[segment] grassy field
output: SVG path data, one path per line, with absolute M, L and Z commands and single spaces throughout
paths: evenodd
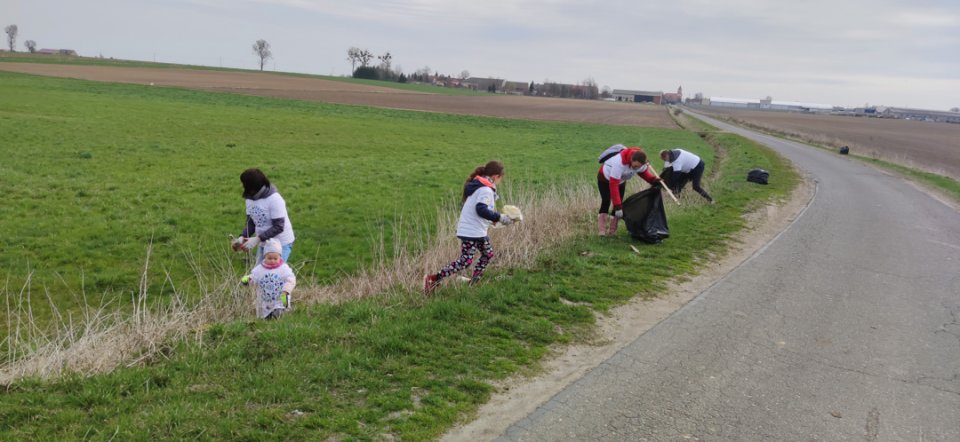
M 0 399 L 0 439 L 38 439 L 367 440 L 430 440 L 470 413 L 494 391 L 491 382 L 534 368 L 552 345 L 590 340 L 595 316 L 635 296 L 657 297 L 671 278 L 695 274 L 698 265 L 727 249 L 729 238 L 744 226 L 743 213 L 785 196 L 798 180 L 788 164 L 771 152 L 734 135 L 705 133 L 706 139 L 720 147 L 716 155 L 693 133 L 525 123 L 318 106 L 305 109 L 285 109 L 294 105 L 254 99 L 258 106 L 292 119 L 302 111 L 319 120 L 324 111 L 354 116 L 369 127 L 404 121 L 391 129 L 418 126 L 438 151 L 431 160 L 444 161 L 452 184 L 442 185 L 436 172 L 388 182 L 418 196 L 447 195 L 462 180 L 463 161 L 443 156 L 461 148 L 460 130 L 489 144 L 476 157 L 487 158 L 502 143 L 496 153 L 507 160 L 509 179 L 534 182 L 558 173 L 574 185 L 590 185 L 597 145 L 609 144 L 609 140 L 641 141 L 646 145 L 687 145 L 710 158 L 708 189 L 721 202 L 716 205 L 667 205 L 672 236 L 661 245 L 639 245 L 639 255 L 629 251 L 629 238 L 600 239 L 593 237 L 590 214 L 584 214 L 583 233 L 571 242 L 546 250 L 530 269 L 501 269 L 488 274 L 488 283 L 476 288 L 445 287 L 430 299 L 403 290 L 337 305 L 306 305 L 277 322 L 234 321 L 214 324 L 189 341 L 169 344 L 150 362 L 89 378 L 74 377 L 53 382 L 25 381 L 8 386 Z M 179 91 L 164 91 L 150 97 L 149 103 L 172 101 L 195 111 L 212 105 L 231 122 L 237 98 L 202 94 L 203 100 Z M 224 207 L 207 213 L 227 224 L 235 224 L 240 204 L 231 169 L 223 178 L 210 177 L 224 195 L 204 194 Z M 780 179 L 765 187 L 743 181 L 744 170 L 762 166 Z M 393 149 L 396 168 L 415 168 L 421 158 L 401 149 Z M 309 179 L 288 170 L 294 166 L 278 160 L 274 167 L 287 185 Z M 124 92 L 142 90 L 109 87 L 111 99 L 123 102 Z M 401 210 L 416 210 L 415 195 Z M 308 205 L 306 195 L 293 208 Z M 311 193 L 330 186 L 312 186 Z M 335 253 L 326 245 L 320 253 Z M 486 122 L 482 132 L 472 128 Z M 294 222 L 308 216 L 302 211 Z
M 291 260 L 303 282 L 327 283 L 371 264 L 381 233 L 389 249 L 397 229 L 415 245 L 433 234 L 439 208 L 457 200 L 464 177 L 477 165 L 495 157 L 506 162 L 509 183 L 536 189 L 557 181 L 593 176 L 596 152 L 615 141 L 657 148 L 682 144 L 708 154 L 706 145 L 692 133 L 674 130 L 521 121 L 388 110 L 129 85 L 121 85 L 0 73 L 0 141 L 4 157 L 0 172 L 9 197 L 0 208 L 0 229 L 8 239 L 0 243 L 0 265 L 7 295 L 16 297 L 27 282 L 39 301 L 47 291 L 55 305 L 68 312 L 84 292 L 91 298 L 124 299 L 137 290 L 149 245 L 153 244 L 149 275 L 153 292 L 168 293 L 175 288 L 188 293 L 205 279 L 211 262 L 225 259 L 229 234 L 239 234 L 244 220 L 239 174 L 247 167 L 261 167 L 285 196 L 298 239 Z M 49 309 L 36 301 L 33 314 L 43 317 Z M 238 273 L 243 259 L 232 255 Z

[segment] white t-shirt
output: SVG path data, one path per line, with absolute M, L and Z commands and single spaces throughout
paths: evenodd
M 495 206 L 496 194 L 494 190 L 488 187 L 484 186 L 479 188 L 467 198 L 463 205 L 456 233 L 458 237 L 479 238 L 487 237 L 488 228 L 494 223 L 482 217 L 477 214 L 476 207 L 477 203 L 483 203 L 487 205 L 491 211 L 496 211 Z
M 680 149 L 674 149 L 679 151 L 680 153 L 675 161 L 665 163 L 665 167 L 672 167 L 675 172 L 688 173 L 700 163 L 701 158 L 693 153 Z
M 622 164 L 622 155 L 618 154 L 606 160 L 603 164 L 602 169 L 604 177 L 609 181 L 612 178 L 618 179 L 622 182 L 624 182 L 636 175 L 637 170 L 631 168 L 629 164 Z
M 286 210 L 285 201 L 279 193 L 275 192 L 268 197 L 256 200 L 246 199 L 246 214 L 250 216 L 255 225 L 255 234 L 259 235 L 272 227 L 272 220 L 278 218 L 284 218 L 284 227 L 283 231 L 274 237 L 283 245 L 293 243 L 295 239 L 294 231 Z
M 295 287 L 296 283 L 296 278 L 291 268 L 285 263 L 274 269 L 267 269 L 261 265 L 257 265 L 251 273 L 251 281 L 256 289 L 257 303 L 256 301 L 258 318 L 264 318 L 275 309 L 291 308 L 291 300 L 288 296 L 286 307 L 283 303 L 282 292 L 286 291 L 289 295 Z

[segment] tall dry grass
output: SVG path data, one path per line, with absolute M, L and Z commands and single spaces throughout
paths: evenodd
M 501 189 L 501 202 L 518 206 L 524 214 L 524 221 L 511 226 L 491 229 L 490 234 L 496 255 L 489 268 L 526 268 L 533 264 L 536 257 L 544 248 L 560 243 L 583 231 L 584 221 L 591 212 L 590 207 L 596 203 L 595 190 L 584 182 L 574 186 L 554 185 L 540 192 L 506 186 Z M 381 241 L 378 246 L 376 264 L 354 275 L 344 277 L 335 284 L 309 288 L 298 293 L 298 298 L 313 302 L 336 302 L 376 295 L 392 289 L 419 290 L 422 286 L 424 274 L 435 272 L 458 256 L 460 243 L 456 236 L 456 226 L 460 211 L 460 206 L 451 204 L 439 210 L 436 235 L 430 244 L 404 245 L 402 236 L 394 234 L 393 257 L 386 256 L 387 246 Z
M 79 314 L 60 314 L 45 287 L 42 293 L 54 312 L 55 324 L 40 327 L 31 310 L 35 299 L 30 278 L 17 293 L 4 289 L 7 312 L 7 337 L 1 348 L 6 347 L 6 356 L 0 364 L 0 385 L 9 385 L 25 378 L 51 379 L 68 374 L 86 376 L 108 372 L 120 366 L 133 366 L 164 358 L 172 347 L 189 339 L 202 340 L 204 327 L 210 324 L 253 317 L 253 298 L 248 289 L 240 285 L 227 251 L 204 267 L 190 254 L 185 255 L 198 278 L 199 296 L 191 297 L 177 289 L 163 300 L 151 298 L 148 281 L 151 250 L 148 246 L 139 286 L 127 303 L 101 303 L 92 307 L 83 288 L 75 295 L 84 307 Z M 338 302 L 381 294 L 393 289 L 419 291 L 424 273 L 437 270 L 456 257 L 460 246 L 455 231 L 460 207 L 452 202 L 439 210 L 436 234 L 430 240 L 412 244 L 404 236 L 402 222 L 393 227 L 393 256 L 388 256 L 382 234 L 377 246 L 375 264 L 356 274 L 345 276 L 331 285 L 299 287 L 294 296 L 298 303 Z M 521 207 L 525 220 L 514 225 L 489 231 L 497 253 L 490 267 L 523 268 L 531 266 L 541 251 L 584 232 L 585 220 L 592 219 L 595 191 L 587 180 L 571 185 L 556 184 L 540 191 L 506 186 L 501 189 L 503 203 Z M 168 274 L 163 284 L 174 284 Z
M 183 293 L 175 290 L 173 296 L 163 301 L 151 299 L 147 276 L 149 272 L 152 246 L 148 246 L 139 286 L 128 302 L 102 302 L 92 305 L 81 287 L 80 295 L 83 307 L 79 314 L 61 314 L 46 289 L 42 290 L 56 318 L 51 325 L 40 327 L 32 312 L 33 294 L 30 278 L 15 296 L 6 290 L 7 326 L 6 355 L 0 367 L 0 384 L 7 385 L 26 377 L 53 378 L 70 372 L 84 376 L 110 371 L 121 364 L 134 365 L 163 356 L 170 346 L 191 336 L 201 337 L 193 332 L 204 324 L 246 316 L 251 302 L 246 292 L 237 282 L 232 269 L 221 265 L 205 271 L 217 273 L 215 277 L 202 279 L 221 281 L 212 287 L 202 283 L 200 301 L 188 304 Z M 167 274 L 165 283 L 172 283 Z M 195 265 L 195 260 L 187 256 L 191 263 Z

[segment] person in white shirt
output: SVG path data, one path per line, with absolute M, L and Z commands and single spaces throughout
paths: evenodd
M 503 178 L 504 166 L 500 161 L 490 161 L 484 165 L 477 167 L 464 184 L 463 203 L 456 233 L 461 242 L 460 256 L 436 273 L 425 275 L 423 292 L 427 295 L 431 294 L 441 280 L 470 266 L 477 251 L 482 253 L 475 266 L 470 283 L 475 284 L 479 282 L 487 265 L 495 254 L 487 232 L 491 225 L 498 222 L 505 226 L 514 223 L 510 217 L 495 210 L 496 186 Z
M 679 148 L 670 150 L 662 150 L 659 155 L 664 162 L 665 175 L 669 175 L 668 186 L 674 193 L 679 194 L 688 181 L 691 181 L 693 189 L 709 202 L 714 203 L 713 198 L 701 187 L 701 181 L 705 167 L 704 161 L 698 156 L 688 151 Z M 668 172 L 666 169 L 672 169 Z
M 598 236 L 616 236 L 619 219 L 623 218 L 622 199 L 626 199 L 626 182 L 636 175 L 639 176 L 653 186 L 660 186 L 660 180 L 649 167 L 646 154 L 640 147 L 627 147 L 621 144 L 617 144 L 610 147 L 604 151 L 598 159 L 601 165 L 597 174 L 598 191 L 601 198 L 601 202 L 598 214 Z M 613 215 L 608 214 L 612 203 Z
M 296 279 L 292 270 L 284 261 L 281 254 L 282 246 L 277 239 L 269 239 L 260 244 L 264 251 L 264 259 L 252 271 L 250 275 L 245 276 L 240 280 L 244 284 L 252 283 L 256 290 L 256 307 L 257 317 L 261 319 L 276 319 L 292 308 L 292 301 L 291 294 L 296 285 Z
M 263 172 L 257 168 L 246 169 L 241 175 L 240 179 L 244 189 L 243 193 L 246 207 L 246 220 L 245 227 L 238 238 L 233 242 L 232 247 L 234 251 L 247 251 L 257 248 L 257 265 L 263 260 L 263 249 L 257 246 L 266 240 L 274 238 L 278 240 L 282 246 L 282 257 L 284 261 L 288 260 L 295 240 L 294 231 L 287 212 L 285 201 L 278 191 L 276 187 L 272 185 Z

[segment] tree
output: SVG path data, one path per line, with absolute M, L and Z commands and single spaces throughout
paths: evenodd
M 8 44 L 10 52 L 15 52 L 15 45 L 16 39 L 18 32 L 18 27 L 16 24 L 12 24 L 4 28 L 8 38 Z
M 273 58 L 270 44 L 266 40 L 260 39 L 255 42 L 252 47 L 254 54 L 258 56 L 260 61 L 260 69 L 262 72 L 267 59 Z
M 392 59 L 392 55 L 388 52 L 386 52 L 382 55 L 377 57 L 380 62 L 380 68 L 388 73 L 390 71 Z
M 428 65 L 424 67 L 419 69 L 415 72 L 416 74 L 420 79 L 420 81 L 428 81 L 428 78 L 431 74 L 431 69 Z
M 960 107 L 954 107 L 949 110 L 952 112 L 960 112 Z
M 459 75 L 459 79 L 461 80 L 465 80 L 469 78 L 470 78 L 470 72 L 467 70 L 463 70 Z
M 350 47 L 347 51 L 348 56 L 347 60 L 351 62 L 351 74 L 356 70 L 356 65 L 359 61 L 360 57 L 361 49 L 354 47 Z
M 367 67 L 369 63 L 374 57 L 373 53 L 368 50 L 364 49 L 359 52 L 358 56 L 358 60 L 362 67 Z
M 36 42 L 32 40 L 26 40 L 24 43 L 25 46 L 30 53 L 35 53 L 36 51 Z

